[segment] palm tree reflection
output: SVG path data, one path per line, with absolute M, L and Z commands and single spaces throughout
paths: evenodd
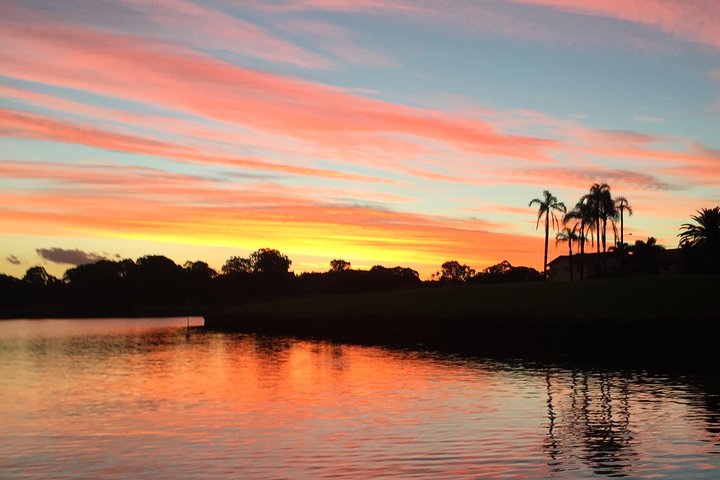
M 553 467 L 553 471 L 557 471 L 559 465 L 558 458 L 560 454 L 560 448 L 555 433 L 555 423 L 556 417 L 554 409 L 552 392 L 551 377 L 551 373 L 549 370 L 546 375 L 547 402 L 548 412 L 548 432 L 545 446 L 551 459 L 548 463 L 549 467 Z
M 622 476 L 628 475 L 633 463 L 638 456 L 634 448 L 634 436 L 630 424 L 631 419 L 628 388 L 629 380 L 626 376 L 603 374 L 590 375 L 586 373 L 573 372 L 570 377 L 568 386 L 562 379 L 548 371 L 545 379 L 547 395 L 548 418 L 546 440 L 544 445 L 548 455 L 548 465 L 555 471 L 570 470 L 579 468 L 578 461 L 599 475 Z

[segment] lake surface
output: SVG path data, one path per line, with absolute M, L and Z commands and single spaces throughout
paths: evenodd
M 430 352 L 406 351 L 299 340 L 185 330 L 187 319 L 0 321 L 0 478 L 240 478 L 247 479 L 358 478 L 590 478 L 610 476 L 637 478 L 720 478 L 720 390 L 715 379 L 693 373 L 690 367 L 669 375 L 642 369 L 622 371 L 591 367 L 576 368 L 501 361 Z

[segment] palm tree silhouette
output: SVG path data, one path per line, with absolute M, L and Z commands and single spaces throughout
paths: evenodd
M 552 221 L 553 227 L 557 229 L 559 223 L 555 212 L 562 212 L 563 214 L 567 211 L 564 203 L 558 201 L 556 197 L 551 194 L 547 189 L 543 193 L 543 200 L 536 198 L 531 200 L 528 206 L 532 206 L 538 203 L 538 215 L 536 225 L 536 230 L 539 226 L 540 219 L 545 215 L 545 232 L 544 267 L 543 274 L 547 279 L 547 266 L 548 244 L 550 222 Z
M 590 211 L 593 223 L 597 245 L 596 249 L 598 274 L 601 270 L 603 258 L 600 255 L 601 240 L 603 245 L 603 250 L 605 250 L 606 241 L 605 240 L 606 234 L 607 220 L 614 215 L 614 204 L 610 192 L 610 187 L 606 183 L 600 184 L 596 183 L 591 186 L 590 191 L 581 198 L 580 203 L 586 204 Z
M 698 211 L 698 215 L 691 216 L 691 218 L 696 224 L 685 223 L 679 228 L 683 231 L 677 235 L 680 237 L 680 246 L 697 250 L 705 254 L 706 266 L 715 271 L 720 270 L 720 206 L 709 209 L 704 208 Z
M 591 186 L 590 191 L 581 198 L 581 203 L 586 204 L 590 211 L 594 224 L 597 241 L 597 253 L 600 254 L 601 225 L 601 221 L 606 221 L 608 213 L 607 209 L 612 204 L 609 185 L 596 183 Z
M 716 207 L 711 209 L 704 208 L 696 212 L 699 214 L 690 217 L 698 225 L 686 223 L 681 226 L 682 232 L 678 235 L 680 238 L 680 245 L 708 247 L 717 249 L 720 245 L 720 207 Z
M 625 245 L 624 240 L 624 212 L 627 211 L 629 215 L 633 215 L 633 210 L 628 201 L 624 196 L 620 196 L 615 198 L 615 206 L 618 211 L 620 216 L 620 255 L 621 269 L 624 262 Z
M 580 280 L 584 279 L 584 266 L 585 244 L 593 224 L 594 223 L 591 210 L 589 204 L 581 199 L 572 210 L 566 213 L 563 219 L 563 223 L 566 224 L 572 221 L 576 221 L 575 228 L 579 227 L 579 232 L 578 239 L 580 243 Z
M 557 233 L 556 238 L 556 244 L 567 242 L 568 246 L 568 250 L 570 271 L 570 280 L 574 282 L 573 260 L 572 258 L 573 254 L 572 249 L 573 241 L 579 240 L 581 238 L 577 233 L 578 223 L 574 223 L 576 224 L 571 227 L 565 226 L 562 230 Z
M 615 200 L 611 197 L 609 186 L 607 191 L 603 192 L 601 213 L 602 225 L 602 241 L 603 253 L 607 253 L 607 245 L 606 238 L 608 219 L 613 226 L 614 225 L 619 216 L 619 212 L 615 204 Z

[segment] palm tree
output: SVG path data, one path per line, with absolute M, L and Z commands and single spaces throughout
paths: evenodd
M 602 230 L 602 241 L 603 253 L 607 253 L 606 237 L 608 220 L 614 225 L 619 216 L 619 212 L 615 206 L 615 202 L 610 193 L 610 189 L 609 188 L 603 192 L 601 208 Z
M 597 264 L 598 272 L 604 271 L 604 257 L 599 254 L 602 241 L 603 251 L 606 252 L 606 239 L 607 219 L 615 218 L 616 214 L 614 204 L 610 192 L 610 187 L 606 183 L 600 184 L 596 183 L 591 186 L 590 191 L 581 198 L 581 203 L 585 203 L 590 210 L 594 225 L 595 237 L 597 244 Z
M 628 201 L 625 197 L 622 196 L 615 198 L 615 205 L 619 212 L 620 216 L 620 239 L 621 251 L 624 244 L 624 212 L 627 211 L 629 215 L 633 215 L 633 211 Z
M 573 262 L 572 256 L 573 256 L 572 246 L 573 242 L 580 238 L 577 233 L 578 224 L 577 223 L 571 228 L 566 226 L 560 231 L 556 235 L 556 246 L 561 243 L 567 242 L 568 246 L 568 250 L 570 273 L 570 281 L 574 281 Z
M 615 208 L 619 211 L 620 219 L 620 255 L 621 269 L 624 261 L 624 251 L 625 247 L 624 238 L 624 213 L 627 209 L 628 214 L 631 215 L 633 214 L 633 210 L 628 201 L 625 197 L 622 196 L 615 198 Z
M 555 212 L 559 212 L 566 213 L 566 208 L 563 202 L 558 202 L 556 197 L 551 194 L 547 189 L 543 193 L 543 200 L 536 198 L 531 200 L 528 206 L 532 206 L 538 203 L 538 214 L 536 226 L 536 230 L 539 226 L 540 219 L 545 215 L 545 238 L 544 261 L 544 267 L 543 274 L 547 279 L 547 262 L 548 248 L 549 228 L 551 221 L 553 225 L 553 228 L 557 229 L 559 223 Z
M 698 211 L 698 215 L 690 216 L 698 225 L 686 223 L 681 226 L 682 232 L 678 235 L 680 238 L 680 246 L 686 245 L 691 247 L 696 246 L 714 248 L 720 247 L 720 207 L 716 207 L 711 209 L 702 209 Z
M 600 253 L 601 230 L 601 221 L 606 222 L 608 213 L 607 210 L 612 203 L 609 185 L 596 183 L 591 186 L 590 191 L 581 198 L 581 203 L 586 204 L 590 211 L 594 224 L 597 242 L 597 253 Z
M 566 213 L 563 219 L 564 224 L 574 221 L 576 222 L 574 228 L 576 231 L 579 226 L 579 232 L 578 239 L 580 243 L 580 256 L 581 260 L 580 269 L 580 280 L 584 279 L 585 249 L 585 244 L 589 235 L 592 240 L 591 231 L 594 222 L 589 204 L 581 200 L 575 206 L 572 210 Z
M 704 208 L 698 211 L 698 215 L 691 216 L 691 219 L 697 224 L 686 223 L 680 227 L 682 231 L 678 235 L 680 238 L 679 246 L 693 249 L 705 256 L 705 266 L 712 271 L 720 271 L 720 206 L 709 209 Z

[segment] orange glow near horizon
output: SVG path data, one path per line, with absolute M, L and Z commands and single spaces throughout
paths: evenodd
M 571 207 L 593 183 L 610 183 L 614 195 L 627 196 L 636 214 L 625 223 L 629 236 L 655 236 L 668 247 L 675 246 L 677 230 L 697 209 L 717 205 L 720 174 L 718 68 L 720 8 L 708 0 L 617 4 L 600 0 L 517 0 L 489 4 L 460 0 L 458 11 L 448 11 L 429 0 L 377 2 L 216 2 L 209 6 L 184 0 L 134 1 L 119 9 L 104 3 L 87 8 L 77 0 L 51 5 L 5 0 L 0 21 L 0 171 L 1 271 L 18 276 L 41 261 L 35 250 L 61 246 L 134 258 L 166 248 L 177 262 L 203 258 L 203 246 L 216 269 L 229 256 L 270 246 L 290 255 L 298 271 L 325 270 L 330 259 L 342 257 L 358 266 L 410 266 L 427 278 L 445 261 L 456 259 L 479 270 L 504 260 L 542 270 L 543 231 L 535 229 L 535 211 L 526 204 L 547 189 Z M 57 274 L 70 265 L 44 263 Z

